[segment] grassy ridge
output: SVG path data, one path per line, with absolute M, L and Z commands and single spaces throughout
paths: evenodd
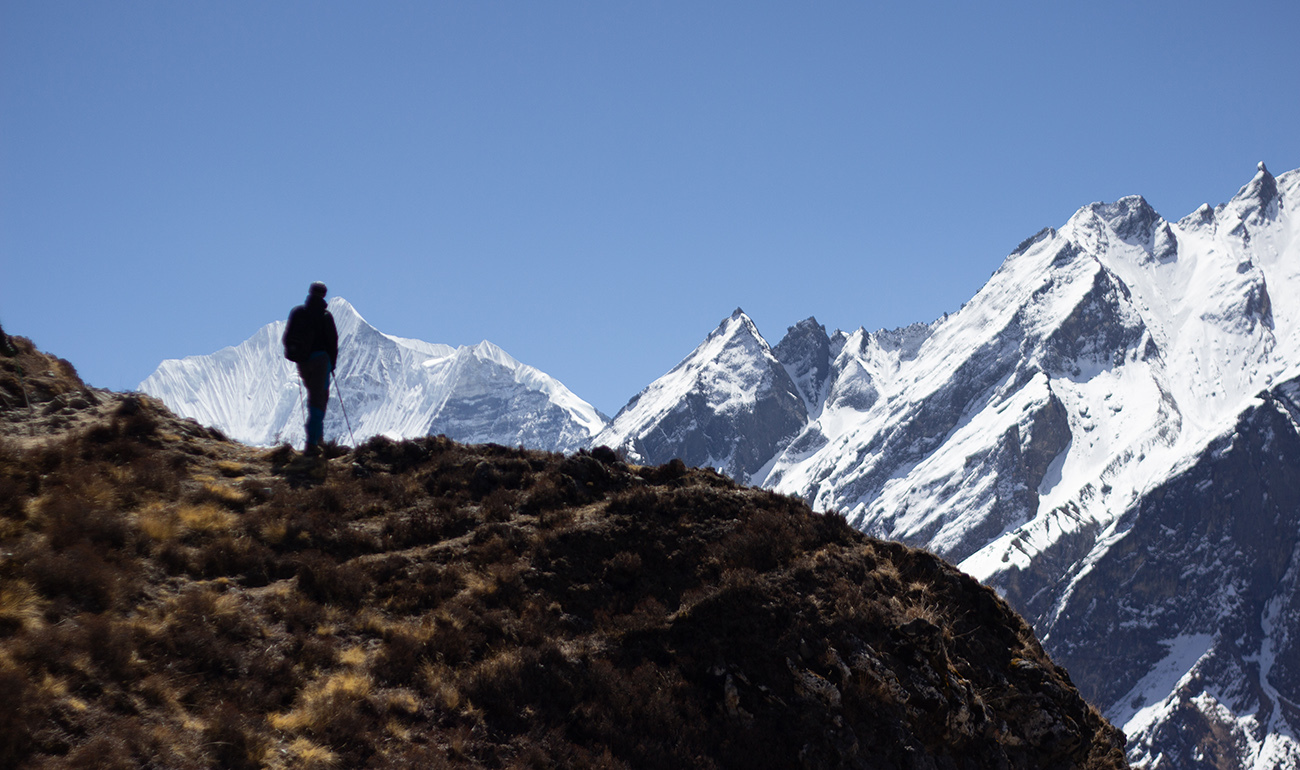
M 928 553 L 862 536 L 837 515 L 817 515 L 796 499 L 739 487 L 718 474 L 673 463 L 657 468 L 628 466 L 606 450 L 569 456 L 430 439 L 398 443 L 377 439 L 349 453 L 335 447 L 321 471 L 296 467 L 292 451 L 243 448 L 142 398 L 99 393 L 94 404 L 60 406 L 42 420 L 70 410 L 64 425 L 32 439 L 21 430 L 38 410 L 7 408 L 0 416 L 12 428 L 0 443 L 0 693 L 0 765 L 7 767 L 580 767 L 605 768 L 920 767 L 1123 768 L 1122 737 L 1089 707 L 1042 651 L 1028 626 L 991 592 Z

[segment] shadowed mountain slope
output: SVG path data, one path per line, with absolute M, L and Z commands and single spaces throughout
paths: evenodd
M 0 767 L 166 767 L 1017 768 L 1124 768 L 1123 737 L 1084 701 L 1018 616 L 994 593 L 931 554 L 856 533 L 840 516 L 815 514 L 794 498 L 740 486 L 713 471 L 627 465 L 604 449 L 570 456 L 430 438 L 397 443 L 380 437 L 299 474 L 291 450 L 254 450 L 172 415 L 155 400 L 102 392 L 63 407 L 66 428 L 31 438 L 32 411 L 13 405 L 8 379 L 1 379 L 0 440 L 0 714 Z M 50 379 L 67 393 L 87 391 L 69 367 Z

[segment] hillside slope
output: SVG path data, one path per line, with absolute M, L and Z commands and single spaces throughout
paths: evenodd
M 839 516 L 817 515 L 794 498 L 742 487 L 713 471 L 625 465 L 606 450 L 568 456 L 432 438 L 398 443 L 380 437 L 300 473 L 289 450 L 254 450 L 171 414 L 152 399 L 97 392 L 95 402 L 59 405 L 67 425 L 28 430 L 39 411 L 12 407 L 16 378 L 0 376 L 0 566 L 0 765 L 6 767 L 165 767 L 1020 768 L 1124 768 L 1123 737 L 1086 704 L 1022 621 L 994 593 L 930 554 L 860 535 Z M 67 393 L 84 389 L 69 366 L 51 379 Z M 29 372 L 47 361 L 22 340 L 19 361 Z M 0 375 L 16 362 L 0 356 Z

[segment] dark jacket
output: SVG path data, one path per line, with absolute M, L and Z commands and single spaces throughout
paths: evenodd
M 338 335 L 336 325 L 324 299 L 317 296 L 309 296 L 305 304 L 295 307 L 290 313 L 287 326 L 282 339 L 285 349 L 285 355 L 289 360 L 301 363 L 309 359 L 314 352 L 325 352 L 329 357 L 332 369 L 336 364 L 338 351 Z

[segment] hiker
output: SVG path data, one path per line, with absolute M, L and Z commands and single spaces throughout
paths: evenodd
M 283 338 L 285 357 L 297 364 L 298 371 L 307 393 L 307 410 L 305 454 L 312 456 L 320 453 L 323 439 L 323 424 L 329 396 L 329 379 L 337 363 L 338 347 L 338 335 L 336 326 L 325 299 L 327 288 L 324 283 L 318 281 L 311 284 L 306 302 L 291 311 Z

